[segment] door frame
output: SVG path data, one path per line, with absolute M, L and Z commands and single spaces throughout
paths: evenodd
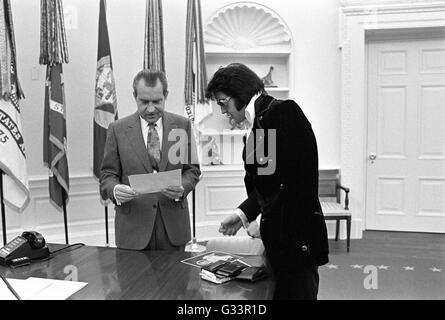
M 431 28 L 436 29 L 445 27 L 445 1 L 432 3 L 420 1 L 408 2 L 393 0 L 368 2 L 364 5 L 362 1 L 354 0 L 343 0 L 339 12 L 339 48 L 341 52 L 341 141 L 340 165 L 342 184 L 347 186 L 351 189 L 350 198 L 350 207 L 352 214 L 351 238 L 362 238 L 362 233 L 365 229 L 366 199 L 367 137 L 367 120 L 367 82 L 366 39 L 377 32 L 401 30 L 426 30 L 423 28 Z

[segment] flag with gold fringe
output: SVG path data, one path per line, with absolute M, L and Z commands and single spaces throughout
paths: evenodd
M 203 121 L 212 114 L 212 108 L 205 96 L 205 90 L 207 83 L 206 61 L 205 59 L 200 0 L 188 0 L 186 26 L 186 51 L 185 74 L 184 97 L 185 101 L 184 114 L 192 121 L 197 148 L 197 157 L 202 163 L 202 151 L 199 146 L 201 130 L 200 128 Z
M 50 201 L 59 209 L 64 208 L 68 200 L 69 188 L 69 175 L 67 155 L 66 104 L 65 106 L 64 85 L 62 67 L 62 63 L 68 63 L 68 54 L 63 15 L 63 10 L 61 0 L 41 0 L 41 46 L 39 63 L 47 65 L 45 88 L 44 117 L 43 156 L 44 163 L 49 169 L 49 185 Z
M 19 100 L 24 97 L 18 79 L 17 73 L 15 40 L 12 17 L 11 6 L 9 0 L 0 0 L 0 99 L 0 170 L 5 174 L 1 179 L 3 179 L 3 191 L 5 203 L 17 211 L 22 212 L 28 204 L 30 199 L 25 150 L 20 109 Z
M 146 15 L 144 47 L 144 61 L 143 65 L 144 69 L 150 69 L 159 70 L 165 72 L 164 49 L 163 26 L 162 0 L 147 0 L 146 5 Z
M 194 124 L 199 127 L 203 120 L 212 114 L 212 108 L 205 96 L 205 90 L 207 83 L 206 60 L 205 61 L 204 45 L 201 10 L 200 0 L 188 0 L 187 10 L 186 31 L 186 53 L 185 76 L 185 86 L 184 90 L 185 102 L 185 113 Z
M 100 179 L 100 172 L 107 132 L 109 124 L 118 119 L 116 91 L 115 85 L 108 32 L 106 14 L 106 4 L 104 0 L 100 0 L 99 24 L 98 39 L 98 51 L 96 77 L 95 98 L 93 144 L 94 155 L 93 164 L 94 174 L 96 178 Z

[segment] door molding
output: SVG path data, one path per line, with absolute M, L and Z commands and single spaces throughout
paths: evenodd
M 355 230 L 355 234 L 361 234 L 365 227 L 366 195 L 366 175 L 367 153 L 366 146 L 367 133 L 365 129 L 367 125 L 367 105 L 366 88 L 367 84 L 366 63 L 366 41 L 369 36 L 384 30 L 419 30 L 423 28 L 445 28 L 445 1 L 430 2 L 424 1 L 398 1 L 394 0 L 371 3 L 367 1 L 348 0 L 342 2 L 339 11 L 339 48 L 341 52 L 342 69 L 341 74 L 341 155 L 340 163 L 342 174 L 342 181 L 351 188 L 350 206 L 360 230 Z

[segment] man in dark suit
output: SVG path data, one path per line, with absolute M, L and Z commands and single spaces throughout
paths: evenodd
M 199 180 L 200 171 L 190 122 L 187 118 L 164 111 L 168 90 L 166 77 L 163 72 L 145 69 L 138 73 L 133 82 L 134 96 L 138 111 L 109 125 L 101 170 L 100 191 L 104 199 L 110 198 L 116 205 L 115 226 L 115 237 L 117 247 L 125 249 L 148 250 L 184 250 L 186 244 L 191 238 L 190 223 L 187 196 L 195 187 Z M 182 169 L 182 185 L 168 187 L 159 193 L 137 194 L 129 185 L 129 175 L 175 170 Z M 184 152 L 177 157 L 177 152 L 170 152 L 172 150 Z
M 316 140 L 310 124 L 299 106 L 292 100 L 277 100 L 265 93 L 263 81 L 244 64 L 235 63 L 219 69 L 214 75 L 207 87 L 207 97 L 216 100 L 222 112 L 238 123 L 245 121 L 249 130 L 243 153 L 245 172 L 245 184 L 248 197 L 232 214 L 222 221 L 219 231 L 225 235 L 234 235 L 243 225 L 246 229 L 249 223 L 261 214 L 260 230 L 268 261 L 276 281 L 274 299 L 317 299 L 319 281 L 318 266 L 328 263 L 328 247 L 326 226 L 318 197 L 318 154 Z

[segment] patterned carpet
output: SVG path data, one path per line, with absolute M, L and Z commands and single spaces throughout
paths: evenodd
M 346 252 L 346 241 L 338 241 L 330 240 L 330 262 L 326 265 L 319 268 L 320 277 L 319 300 L 445 300 L 445 234 L 429 234 L 390 232 L 366 231 L 363 238 L 358 240 L 352 239 L 350 253 Z

